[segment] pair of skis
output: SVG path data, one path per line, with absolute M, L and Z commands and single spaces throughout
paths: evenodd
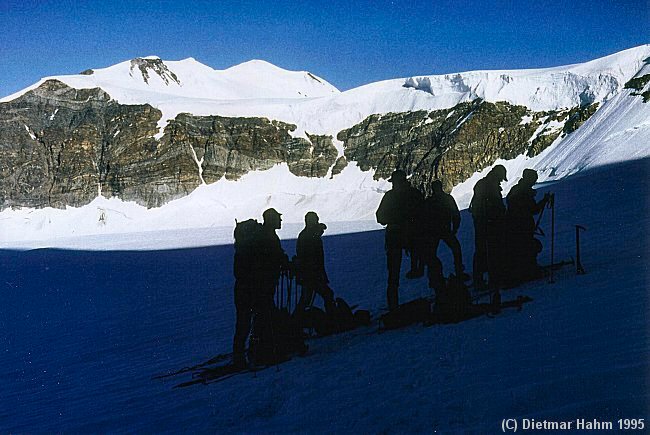
M 473 303 L 468 306 L 465 311 L 454 316 L 433 315 L 430 320 L 424 323 L 425 327 L 441 324 L 447 324 L 458 323 L 480 317 L 484 315 L 493 318 L 500 314 L 502 310 L 509 308 L 515 308 L 518 312 L 522 310 L 524 304 L 533 301 L 533 299 L 527 296 L 518 295 L 516 299 L 494 303 Z
M 184 373 L 193 372 L 200 370 L 208 366 L 231 359 L 232 357 L 232 353 L 224 353 L 211 358 L 205 362 L 192 366 L 187 366 L 173 372 L 155 375 L 150 379 L 163 379 L 176 376 Z
M 217 367 L 202 368 L 192 374 L 192 379 L 178 384 L 173 387 L 174 389 L 187 387 L 200 384 L 205 385 L 219 382 L 233 377 L 239 375 L 250 373 L 256 374 L 258 372 L 266 369 L 275 365 L 238 367 L 232 364 L 225 364 L 227 365 L 215 366 Z
M 187 373 L 192 373 L 191 380 L 177 384 L 173 388 L 182 388 L 194 385 L 201 384 L 205 385 L 221 381 L 239 375 L 249 373 L 256 373 L 270 367 L 276 366 L 288 360 L 289 359 L 278 361 L 274 364 L 254 366 L 236 366 L 229 362 L 225 364 L 217 364 L 232 359 L 232 353 L 218 355 L 202 363 L 192 366 L 188 366 L 172 372 L 155 375 L 150 379 L 165 379 L 170 378 Z

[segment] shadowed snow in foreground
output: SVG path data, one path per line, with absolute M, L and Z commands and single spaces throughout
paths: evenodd
M 411 432 L 498 432 L 502 418 L 530 418 L 545 420 L 643 418 L 648 408 L 648 215 L 648 169 L 650 159 L 604 167 L 541 189 L 556 192 L 556 261 L 574 256 L 574 224 L 583 224 L 583 263 L 588 274 L 578 277 L 570 266 L 557 272 L 555 285 L 539 281 L 505 292 L 504 300 L 523 294 L 535 299 L 520 312 L 506 311 L 494 318 L 483 317 L 459 324 L 429 327 L 415 326 L 379 334 L 376 326 L 311 341 L 308 355 L 256 374 L 245 374 L 213 385 L 173 390 L 172 386 L 188 377 L 153 381 L 150 376 L 199 363 L 230 348 L 234 322 L 232 263 L 233 246 L 153 251 L 68 251 L 62 250 L 0 251 L 0 383 L 0 430 L 4 432 L 244 431 Z M 349 302 L 377 313 L 385 304 L 386 273 L 382 231 L 324 237 L 327 265 L 333 290 Z M 464 212 L 460 235 L 466 267 L 472 263 L 472 219 Z M 425 280 L 402 280 L 401 302 L 429 294 Z M 451 257 L 444 244 L 440 249 L 447 273 L 451 272 Z M 292 256 L 296 242 L 286 239 L 283 246 Z M 548 264 L 548 239 L 540 261 Z M 549 215 L 544 216 L 543 229 L 550 235 Z

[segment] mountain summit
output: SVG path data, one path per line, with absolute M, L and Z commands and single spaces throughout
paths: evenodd
M 300 99 L 326 96 L 339 93 L 338 89 L 323 79 L 307 71 L 290 71 L 261 60 L 253 60 L 222 70 L 216 70 L 191 58 L 178 61 L 163 60 L 156 56 L 149 56 L 132 59 L 106 68 L 87 70 L 80 74 L 47 77 L 27 88 L 0 101 L 10 101 L 39 86 L 47 80 L 58 80 L 73 88 L 84 89 L 99 87 L 110 95 L 113 99 L 126 104 L 149 103 L 155 106 L 158 102 L 168 100 L 170 96 L 194 99 L 210 100 L 271 99 Z

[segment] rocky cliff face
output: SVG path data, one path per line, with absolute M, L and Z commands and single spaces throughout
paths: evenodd
M 89 202 L 101 191 L 110 194 L 124 194 L 127 198 L 135 195 L 152 196 L 143 185 L 157 178 L 157 174 L 149 173 L 140 165 L 155 158 L 157 145 L 152 137 L 157 131 L 156 123 L 161 113 L 150 106 L 121 106 L 111 101 L 109 96 L 100 89 L 73 90 L 60 82 L 52 80 L 46 82 L 38 88 L 11 102 L 0 104 L 0 192 L 3 207 L 21 205 L 33 207 L 79 205 Z M 119 176 L 127 170 L 130 174 L 128 180 Z M 164 177 L 157 182 L 166 183 Z
M 168 125 L 161 140 L 162 146 L 183 147 L 194 160 L 194 170 L 197 174 L 200 166 L 202 180 L 207 183 L 212 183 L 224 176 L 228 179 L 236 179 L 250 171 L 268 169 L 276 164 L 286 162 L 291 172 L 297 176 L 324 177 L 336 160 L 337 152 L 331 137 L 310 135 L 308 141 L 302 138 L 293 138 L 290 134 L 297 126 L 277 121 L 270 121 L 265 118 L 232 118 L 216 116 L 194 116 L 187 114 L 181 114 Z
M 56 80 L 50 80 L 19 98 L 0 105 L 0 207 L 20 206 L 41 207 L 79 206 L 89 202 L 99 194 L 118 197 L 152 207 L 186 195 L 203 182 L 210 183 L 222 177 L 235 179 L 252 170 L 267 169 L 278 163 L 287 162 L 292 173 L 300 176 L 323 177 L 335 163 L 337 152 L 330 136 L 309 136 L 309 140 L 290 137 L 295 125 L 259 118 L 230 118 L 181 114 L 169 123 L 161 139 L 154 138 L 161 112 L 148 105 L 120 105 L 99 89 L 75 90 Z
M 344 142 L 346 160 L 357 161 L 362 170 L 375 169 L 375 178 L 388 178 L 393 169 L 400 168 L 413 175 L 412 183 L 428 194 L 431 182 L 438 178 L 443 181 L 444 187 L 448 190 L 474 173 L 494 163 L 497 158 L 511 159 L 521 154 L 536 155 L 547 147 L 559 136 L 573 131 L 595 111 L 597 104 L 552 112 L 533 112 L 522 106 L 517 106 L 506 103 L 492 103 L 476 100 L 447 109 L 429 112 L 423 111 L 370 116 L 361 123 L 349 129 L 339 132 L 337 138 Z
M 236 179 L 251 171 L 268 169 L 279 163 L 286 163 L 293 175 L 309 177 L 337 176 L 352 160 L 364 170 L 375 169 L 375 178 L 387 178 L 397 167 L 413 175 L 413 183 L 427 193 L 433 179 L 440 178 L 448 189 L 500 158 L 512 158 L 524 153 L 532 156 L 546 148 L 560 135 L 569 133 L 579 127 L 598 107 L 593 105 L 552 112 L 533 112 L 525 107 L 477 100 L 460 104 L 450 109 L 373 115 L 357 125 L 337 133 L 344 146 L 344 156 L 339 156 L 330 136 L 308 135 L 308 139 L 291 137 L 295 125 L 261 118 L 179 115 L 168 123 L 161 138 L 156 139 L 161 112 L 149 105 L 121 105 L 100 89 L 73 89 L 59 81 L 50 80 L 16 100 L 0 104 L 0 206 L 60 207 L 85 205 L 98 195 L 115 196 L 153 208 L 185 195 L 203 183 L 213 183 L 221 178 Z M 154 60 L 132 65 L 139 73 L 158 66 Z
M 640 77 L 636 77 L 627 82 L 624 87 L 627 89 L 633 89 L 632 95 L 637 96 L 643 96 L 643 102 L 646 103 L 650 100 L 650 88 L 647 88 L 647 84 L 650 83 L 650 74 L 646 74 Z M 650 58 L 648 58 L 646 63 L 650 63 Z
M 173 72 L 165 65 L 161 59 L 157 58 L 136 58 L 130 61 L 130 75 L 133 76 L 136 68 L 142 76 L 144 82 L 148 84 L 151 75 L 158 76 L 167 86 L 172 82 L 181 85 L 180 81 L 174 72 Z

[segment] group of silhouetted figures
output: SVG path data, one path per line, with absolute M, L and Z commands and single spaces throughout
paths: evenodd
M 326 271 L 322 236 L 326 228 L 314 211 L 305 214 L 305 227 L 298 236 L 295 256 L 290 262 L 275 231 L 281 228 L 281 214 L 269 207 L 263 214 L 263 224 L 252 219 L 237 223 L 235 230 L 235 255 L 234 264 L 235 286 L 236 328 L 233 345 L 233 365 L 244 367 L 249 363 L 262 364 L 277 362 L 286 353 L 307 351 L 302 330 L 319 324 L 322 331 L 334 332 L 349 329 L 360 323 L 369 322 L 369 312 L 353 313 L 343 300 L 334 298 Z M 398 290 L 403 252 L 410 254 L 411 268 L 405 277 L 418 278 L 427 275 L 429 287 L 436 293 L 443 290 L 452 281 L 463 287 L 470 278 L 464 271 L 461 246 L 457 237 L 462 217 L 454 198 L 444 191 L 440 180 L 434 180 L 428 198 L 410 184 L 404 171 L 395 169 L 388 181 L 392 183 L 392 189 L 386 192 L 376 213 L 377 222 L 385 226 L 385 249 L 388 269 L 387 302 L 389 312 L 399 308 Z M 501 183 L 507 180 L 505 167 L 497 164 L 487 175 L 476 183 L 470 206 L 474 226 L 475 246 L 472 279 L 475 289 L 489 289 L 494 291 L 542 276 L 542 271 L 536 261 L 542 245 L 535 237 L 537 224 L 534 218 L 553 197 L 548 193 L 538 203 L 533 187 L 537 180 L 537 172 L 525 168 L 521 178 L 503 201 Z M 278 284 L 282 276 L 295 280 L 302 290 L 293 312 L 278 306 L 277 299 Z M 442 240 L 453 253 L 454 272 L 445 279 L 442 264 L 436 253 Z M 313 307 L 316 294 L 324 300 L 324 310 Z M 248 353 L 245 344 L 250 334 Z
M 548 192 L 540 202 L 535 201 L 536 192 L 533 187 L 537 180 L 537 172 L 531 169 L 525 169 L 520 180 L 510 191 L 506 198 L 507 208 L 503 201 L 501 183 L 507 180 L 505 167 L 497 164 L 487 175 L 476 183 L 469 209 L 474 222 L 475 249 L 473 261 L 473 283 L 475 288 L 497 289 L 538 277 L 542 272 L 537 263 L 537 255 L 543 246 L 534 236 L 537 225 L 534 216 L 542 210 L 551 198 Z M 456 236 L 462 218 L 453 196 L 443 191 L 440 179 L 432 182 L 432 194 L 425 199 L 419 190 L 411 186 L 404 171 L 395 170 L 389 180 L 394 187 L 385 194 L 376 214 L 378 223 L 386 225 L 385 242 L 388 273 L 387 297 L 389 310 L 398 307 L 398 292 L 402 254 L 405 250 L 411 255 L 411 269 L 406 275 L 408 279 L 423 276 L 426 267 L 430 289 L 440 290 L 446 283 L 437 253 L 441 240 L 447 245 L 453 254 L 455 273 L 450 278 L 465 281 L 461 246 Z
M 237 366 L 246 366 L 246 339 L 251 335 L 248 354 L 250 359 L 262 364 L 275 362 L 286 353 L 306 351 L 301 329 L 298 313 L 304 312 L 306 307 L 312 306 L 316 293 L 323 298 L 326 310 L 335 312 L 337 305 L 325 270 L 323 245 L 321 237 L 326 229 L 315 212 L 308 212 L 305 216 L 305 227 L 298 236 L 295 258 L 291 262 L 282 247 L 275 230 L 281 229 L 282 215 L 272 207 L 263 212 L 263 224 L 251 219 L 237 224 L 235 230 L 235 256 L 234 263 L 235 287 L 236 327 L 233 345 L 233 363 Z M 274 300 L 281 275 L 288 275 L 289 280 L 295 277 L 302 290 L 293 314 L 290 319 L 287 310 L 280 310 Z

